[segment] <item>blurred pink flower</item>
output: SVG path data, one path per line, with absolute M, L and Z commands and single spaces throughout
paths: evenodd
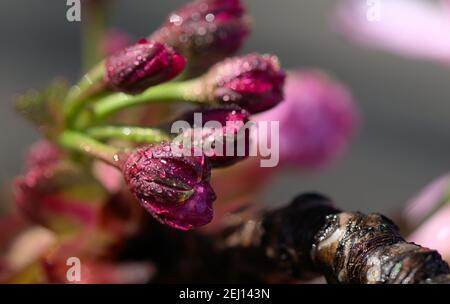
M 442 254 L 445 259 L 450 260 L 450 174 L 446 174 L 436 179 L 429 184 L 408 202 L 402 216 L 407 229 L 413 232 L 408 239 L 424 246 L 438 250 Z
M 123 178 L 121 172 L 116 168 L 105 163 L 96 160 L 93 164 L 93 174 L 106 189 L 111 193 L 115 193 L 119 192 L 122 188 L 123 184 Z
M 417 227 L 421 223 L 441 206 L 450 200 L 449 193 L 450 195 L 450 174 L 446 174 L 436 179 L 429 184 L 407 203 L 407 206 L 403 212 L 403 218 L 408 227 Z
M 384 0 L 374 1 L 371 7 L 366 0 L 342 0 L 338 6 L 334 18 L 333 27 L 346 38 L 359 44 L 369 47 L 393 52 L 406 56 L 431 60 L 450 64 L 450 1 L 446 0 L 438 3 L 422 0 Z M 370 11 L 378 8 L 379 20 L 369 18 Z
M 17 213 L 13 213 L 0 219 L 0 283 L 4 283 L 8 282 L 37 260 L 41 258 L 56 241 L 56 236 L 48 229 L 30 224 Z
M 447 261 L 450 261 L 450 204 L 447 204 L 438 212 L 432 216 L 421 226 L 415 231 L 411 234 L 408 240 L 422 245 L 423 246 L 437 250 Z
M 14 186 L 14 198 L 18 212 L 32 223 L 40 225 L 59 233 L 66 233 L 75 229 L 80 229 L 86 226 L 95 226 L 98 220 L 98 216 L 106 198 L 106 192 L 91 176 L 75 163 L 65 160 L 61 151 L 50 142 L 42 140 L 32 146 L 26 158 L 26 167 L 23 174 L 15 179 Z
M 280 149 L 280 164 L 285 165 L 293 165 L 305 168 L 316 168 L 325 166 L 341 155 L 346 148 L 359 123 L 359 114 L 356 108 L 352 95 L 343 84 L 333 79 L 323 72 L 316 70 L 300 70 L 288 75 L 285 87 L 285 100 L 275 108 L 256 116 L 254 121 L 279 121 L 280 127 L 279 145 Z
M 100 46 L 102 54 L 106 57 L 108 57 L 129 46 L 134 42 L 134 39 L 127 33 L 117 29 L 111 29 L 106 33 Z

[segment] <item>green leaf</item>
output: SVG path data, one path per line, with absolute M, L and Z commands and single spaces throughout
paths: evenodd
M 62 131 L 64 125 L 62 108 L 64 99 L 68 92 L 69 87 L 66 81 L 61 79 L 56 79 L 45 89 L 41 90 L 32 90 L 18 97 L 15 103 L 15 107 L 16 111 L 39 128 L 39 129 L 46 137 L 53 138 Z

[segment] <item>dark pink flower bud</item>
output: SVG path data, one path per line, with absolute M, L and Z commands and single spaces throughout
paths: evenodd
M 213 64 L 235 53 L 242 45 L 250 30 L 249 20 L 245 15 L 245 10 L 240 0 L 198 0 L 190 3 L 169 15 L 168 19 L 164 23 L 159 30 L 152 35 L 151 39 L 165 43 L 174 47 L 189 59 L 189 74 L 199 75 Z
M 192 128 L 184 131 L 179 139 L 183 140 L 183 145 L 189 144 L 194 147 L 201 149 L 210 161 L 213 167 L 223 167 L 228 166 L 246 158 L 249 154 L 250 140 L 250 129 L 246 125 L 249 120 L 249 113 L 239 107 L 233 105 L 216 108 L 209 107 L 205 108 L 200 108 L 185 114 L 179 119 L 188 122 Z
M 105 65 L 105 82 L 113 89 L 133 94 L 139 93 L 145 90 L 149 87 L 168 81 L 175 77 L 184 69 L 186 62 L 185 58 L 170 47 L 161 43 L 145 39 L 141 39 L 138 43 L 122 50 L 107 59 Z
M 157 145 L 151 145 L 135 151 L 130 154 L 123 167 L 123 174 L 130 190 L 145 209 L 157 219 L 163 223 L 180 230 L 187 230 L 207 224 L 212 220 L 213 214 L 212 203 L 217 198 L 209 182 L 211 173 L 209 163 L 204 155 L 198 156 L 182 156 L 175 153 L 169 143 L 162 143 Z
M 283 90 L 285 74 L 280 68 L 279 62 L 277 56 L 269 55 L 250 54 L 245 56 L 228 59 L 213 66 L 203 79 L 203 85 L 204 93 L 209 102 L 223 104 L 235 104 L 245 109 L 251 113 L 256 113 L 264 111 L 274 107 L 283 99 Z

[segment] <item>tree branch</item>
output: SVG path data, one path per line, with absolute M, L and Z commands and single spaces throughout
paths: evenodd
M 298 197 L 287 207 L 263 214 L 259 220 L 249 221 L 242 225 L 226 238 L 225 245 L 231 247 L 252 247 L 261 250 L 270 258 L 276 261 L 297 278 L 316 272 L 324 275 L 329 283 L 358 283 L 362 284 L 375 283 L 397 284 L 432 283 L 450 283 L 450 268 L 437 251 L 406 242 L 400 235 L 397 226 L 390 220 L 382 215 L 374 213 L 367 215 L 361 213 L 343 212 L 335 208 L 330 200 L 317 194 L 306 194 Z

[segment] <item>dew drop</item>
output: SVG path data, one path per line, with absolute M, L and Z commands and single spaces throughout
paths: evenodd
M 211 13 L 210 13 L 206 15 L 205 20 L 208 22 L 213 22 L 215 19 L 215 15 Z

